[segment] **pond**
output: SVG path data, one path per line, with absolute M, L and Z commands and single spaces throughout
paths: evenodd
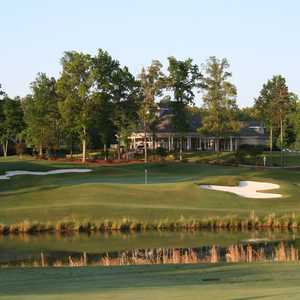
M 91 235 L 81 234 L 64 235 L 60 234 L 22 235 L 14 235 L 0 236 L 0 266 L 4 267 L 61 266 L 77 266 L 96 265 L 103 266 L 149 264 L 170 264 L 236 262 L 275 261 L 295 261 L 299 259 L 300 237 L 298 231 L 279 230 L 241 231 L 224 231 L 153 231 L 123 233 L 119 232 L 96 233 Z

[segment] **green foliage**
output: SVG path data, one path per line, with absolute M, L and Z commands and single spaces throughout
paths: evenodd
M 21 102 L 19 98 L 13 99 L 8 98 L 6 95 L 0 102 L 0 140 L 2 147 L 4 156 L 7 156 L 8 149 L 9 143 L 17 143 L 19 134 L 21 133 L 24 128 L 23 113 L 21 106 Z
M 56 80 L 53 78 L 48 78 L 46 74 L 42 73 L 39 73 L 35 81 L 31 83 L 32 94 L 27 96 L 23 101 L 24 118 L 26 125 L 26 140 L 28 144 L 33 146 L 38 152 L 41 157 L 45 148 L 47 151 L 58 149 L 60 142 L 60 117 L 58 109 L 58 99 L 56 91 Z
M 97 54 L 92 59 L 92 73 L 95 89 L 92 96 L 95 103 L 92 119 L 93 117 L 93 124 L 94 130 L 91 135 L 95 138 L 99 138 L 104 146 L 105 150 L 105 158 L 108 159 L 107 147 L 115 138 L 116 129 L 114 122 L 114 88 L 115 90 L 114 82 L 114 78 L 116 78 L 120 68 L 119 62 L 111 57 L 108 52 L 98 48 Z
M 258 113 L 255 107 L 244 107 L 237 110 L 237 119 L 240 121 L 255 121 L 259 120 Z
M 285 147 L 291 147 L 296 150 L 300 151 L 300 103 L 298 99 L 297 98 L 295 110 L 292 111 L 288 116 L 287 125 L 285 131 Z
M 167 153 L 166 149 L 162 147 L 159 147 L 155 149 L 155 154 L 159 155 L 160 157 L 164 157 L 168 154 Z
M 147 69 L 143 68 L 139 76 L 140 90 L 142 100 L 139 109 L 139 116 L 142 124 L 141 124 L 144 131 L 144 146 L 145 160 L 147 163 L 147 144 L 146 140 L 147 138 L 146 133 L 150 130 L 152 133 L 153 139 L 155 139 L 156 129 L 158 124 L 159 108 L 156 101 L 157 97 L 162 96 L 162 90 L 165 85 L 165 76 L 161 70 L 163 65 L 155 59 Z
M 236 133 L 239 128 L 239 124 L 237 121 L 236 88 L 229 80 L 232 75 L 226 70 L 230 67 L 228 61 L 225 59 L 220 60 L 215 57 L 211 57 L 207 62 L 205 67 L 206 75 L 203 79 L 203 88 L 205 92 L 203 97 L 204 107 L 207 111 L 207 113 L 203 120 L 202 126 L 199 130 L 204 134 L 208 134 L 220 137 Z M 216 142 L 216 151 L 219 151 L 218 139 Z
M 279 144 L 281 149 L 284 145 L 284 128 L 288 119 L 289 114 L 295 109 L 297 98 L 294 94 L 289 92 L 286 82 L 285 78 L 280 75 L 275 75 L 274 77 L 265 84 L 264 84 L 259 96 L 255 101 L 255 108 L 257 111 L 259 116 L 265 123 L 269 130 L 270 138 L 270 150 L 272 150 L 274 141 L 273 138 L 273 134 L 277 128 L 277 133 L 279 137 Z
M 2 88 L 1 82 L 0 84 L 0 96 L 1 98 L 6 95 Z
M 119 69 L 113 79 L 114 86 L 113 95 L 113 122 L 116 129 L 118 145 L 123 144 L 127 150 L 128 148 L 128 138 L 137 125 L 138 115 L 139 100 L 140 100 L 139 94 L 138 83 L 133 76 L 129 71 L 127 67 L 119 68 Z
M 260 146 L 250 145 L 241 145 L 237 151 L 235 156 L 238 163 L 247 163 L 249 160 L 250 158 L 250 161 L 254 161 L 256 165 L 258 162 L 258 160 L 262 155 L 264 151 L 264 147 Z
M 92 123 L 91 115 L 94 110 L 94 102 L 91 96 L 91 90 L 93 85 L 92 72 L 91 70 L 92 66 L 92 60 L 90 55 L 73 51 L 71 52 L 66 52 L 61 60 L 62 68 L 63 68 L 61 76 L 57 83 L 57 90 L 60 97 L 59 109 L 65 123 L 68 123 L 71 128 L 79 135 L 82 143 L 82 149 L 83 153 L 82 158 L 83 162 L 86 160 L 86 150 L 88 135 L 88 131 Z
M 48 155 L 60 150 L 70 150 L 71 155 L 82 150 L 81 158 L 84 162 L 87 155 L 87 148 L 94 149 L 102 148 L 105 154 L 111 144 L 117 142 L 118 158 L 122 158 L 120 149 L 125 150 L 129 156 L 129 136 L 138 129 L 143 128 L 145 136 L 150 134 L 154 141 L 160 122 L 159 110 L 167 107 L 171 113 L 171 130 L 176 132 L 175 142 L 176 152 L 179 147 L 179 157 L 182 161 L 183 138 L 190 129 L 195 116 L 201 119 L 199 133 L 215 137 L 215 151 L 219 151 L 220 139 L 238 133 L 240 121 L 263 120 L 270 132 L 270 149 L 275 145 L 279 148 L 288 148 L 300 149 L 300 131 L 298 99 L 296 95 L 289 92 L 284 78 L 279 75 L 275 76 L 264 85 L 254 107 L 239 109 L 236 104 L 236 87 L 230 82 L 231 74 L 228 70 L 229 64 L 227 60 L 210 57 L 205 66 L 205 77 L 201 74 L 198 65 L 193 63 L 193 59 L 179 60 L 174 57 L 168 57 L 168 75 L 163 74 L 163 65 L 157 60 L 153 60 L 150 66 L 142 69 L 141 73 L 136 80 L 127 67 L 123 66 L 106 51 L 99 48 L 95 56 L 85 53 L 73 51 L 65 52 L 61 60 L 62 71 L 58 81 L 40 72 L 31 86 L 31 94 L 24 98 L 20 109 L 20 101 L 10 102 L 3 100 L 8 99 L 0 85 L 0 96 L 2 100 L 0 107 L 0 141 L 5 154 L 9 145 L 17 145 L 18 153 L 23 153 L 25 149 L 25 142 L 42 156 L 46 151 Z M 194 108 L 195 93 L 200 90 L 204 92 L 203 100 L 205 104 L 200 108 Z M 147 156 L 147 143 L 144 148 Z
M 193 64 L 193 60 L 190 58 L 183 61 L 178 60 L 174 57 L 168 57 L 169 64 L 168 69 L 169 74 L 167 80 L 167 89 L 172 92 L 173 98 L 171 103 L 172 113 L 173 114 L 172 121 L 173 126 L 174 130 L 182 135 L 180 139 L 180 160 L 182 160 L 182 136 L 189 130 L 188 113 L 187 113 L 189 105 L 193 105 L 195 96 L 194 90 L 201 87 L 201 83 L 202 75 L 199 70 L 199 67 L 195 64 Z

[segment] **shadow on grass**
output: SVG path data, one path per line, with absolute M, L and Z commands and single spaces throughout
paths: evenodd
M 290 265 L 271 265 L 264 264 L 260 265 L 176 265 L 142 266 L 105 267 L 69 268 L 57 268 L 9 269 L 0 272 L 0 295 L 29 295 L 33 293 L 42 295 L 58 293 L 63 294 L 74 293 L 78 292 L 83 293 L 89 293 L 103 291 L 107 290 L 114 291 L 127 288 L 145 288 L 201 286 L 209 286 L 228 285 L 237 285 L 248 289 L 251 284 L 256 285 L 258 282 L 263 283 L 265 288 L 271 288 L 277 283 L 284 281 L 290 286 L 299 286 L 300 278 L 295 280 L 290 281 L 286 278 L 282 279 L 283 271 L 295 273 L 300 268 L 297 266 L 291 270 Z M 253 299 L 250 297 L 242 299 Z M 277 275 L 276 271 L 280 270 Z

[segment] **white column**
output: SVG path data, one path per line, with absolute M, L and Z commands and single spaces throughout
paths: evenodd
M 199 150 L 202 151 L 202 141 L 200 136 L 199 139 Z
M 171 138 L 169 134 L 168 139 L 168 150 L 170 153 L 171 149 Z
M 191 150 L 191 137 L 187 137 L 187 149 L 188 151 Z
M 136 149 L 136 139 L 134 135 L 133 140 L 133 149 Z
M 234 151 L 233 150 L 233 145 L 232 136 L 230 136 L 230 152 Z

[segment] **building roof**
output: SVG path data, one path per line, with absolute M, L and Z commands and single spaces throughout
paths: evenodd
M 263 138 L 267 138 L 265 131 L 265 129 L 261 122 L 257 121 L 240 121 L 240 131 L 237 135 L 244 136 L 254 136 Z M 174 133 L 175 131 L 172 122 L 172 114 L 168 108 L 161 108 L 159 114 L 159 122 L 156 127 L 156 133 Z M 199 128 L 201 128 L 201 119 L 200 114 L 191 113 L 188 132 L 197 133 Z M 143 130 L 141 129 L 137 132 L 142 132 Z

